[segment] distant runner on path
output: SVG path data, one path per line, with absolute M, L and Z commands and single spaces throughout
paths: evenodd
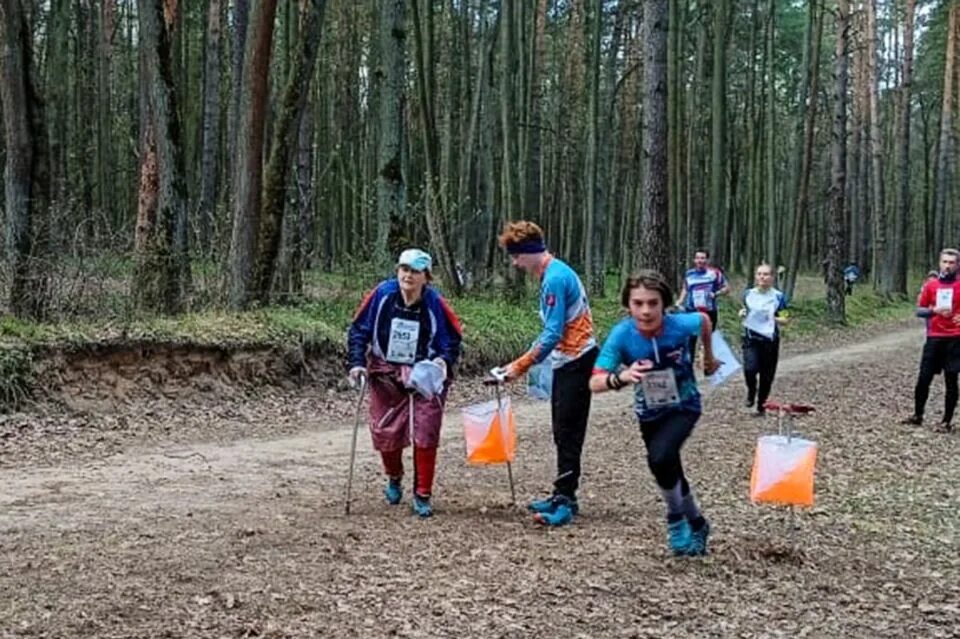
M 704 248 L 700 248 L 695 251 L 693 261 L 694 267 L 686 271 L 683 280 L 681 291 L 676 305 L 687 312 L 703 312 L 709 317 L 711 324 L 711 332 L 717 329 L 718 323 L 718 306 L 717 297 L 728 294 L 730 290 L 727 280 L 722 270 L 709 264 L 709 251 Z M 690 351 L 695 357 L 696 353 L 697 336 L 691 337 Z
M 913 415 L 903 420 L 904 425 L 922 425 L 930 387 L 933 379 L 938 373 L 943 372 L 945 386 L 944 409 L 942 420 L 936 428 L 940 432 L 952 432 L 952 420 L 958 400 L 958 375 L 960 371 L 960 284 L 957 274 L 960 258 L 960 251 L 953 249 L 943 249 L 940 254 L 938 278 L 929 278 L 925 283 L 917 300 L 917 315 L 928 319 L 926 332 L 927 338 L 923 348 L 914 395 L 915 407 Z

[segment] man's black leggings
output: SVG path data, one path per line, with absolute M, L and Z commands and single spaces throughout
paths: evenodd
M 594 348 L 577 359 L 553 371 L 553 382 L 551 392 L 551 417 L 557 456 L 557 476 L 554 487 L 554 493 L 574 499 L 578 488 L 581 471 L 581 456 L 584 443 L 592 396 L 589 386 L 589 381 L 599 352 L 599 348 Z
M 953 338 L 928 338 L 924 346 L 915 391 L 915 415 L 922 418 L 924 414 L 931 384 L 935 376 L 942 371 L 944 375 L 945 389 L 945 398 L 943 422 L 951 423 L 958 401 L 958 373 L 960 349 L 960 340 Z

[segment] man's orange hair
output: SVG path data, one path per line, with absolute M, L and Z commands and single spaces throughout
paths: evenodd
M 544 235 L 542 229 L 536 224 L 532 222 L 522 220 L 520 221 L 508 222 L 504 225 L 504 229 L 498 239 L 499 245 L 504 248 L 509 244 L 515 244 L 527 241 L 544 241 Z

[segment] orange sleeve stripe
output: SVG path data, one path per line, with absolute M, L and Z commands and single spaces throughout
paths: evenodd
M 509 364 L 508 368 L 509 368 L 514 377 L 527 373 L 535 364 L 537 356 L 539 353 L 540 347 L 536 346 Z
M 458 335 L 462 337 L 463 333 L 462 327 L 459 318 L 446 300 L 441 297 L 440 300 L 441 306 L 448 320 Z
M 372 289 L 365 295 L 357 309 L 353 317 L 354 323 L 364 311 L 368 305 L 369 305 L 377 290 L 376 286 L 374 289 Z

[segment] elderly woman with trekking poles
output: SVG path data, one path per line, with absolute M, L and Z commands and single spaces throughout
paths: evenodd
M 389 505 L 399 504 L 403 496 L 403 449 L 413 442 L 413 491 L 412 508 L 418 516 L 425 518 L 433 515 L 431 498 L 443 412 L 454 368 L 460 354 L 462 331 L 458 318 L 442 295 L 431 285 L 432 257 L 421 249 L 407 249 L 399 255 L 395 277 L 382 282 L 363 298 L 348 332 L 349 376 L 354 383 L 367 384 L 370 390 L 370 429 L 374 448 L 380 453 L 387 480 L 383 493 Z
M 711 320 L 705 312 L 667 314 L 666 310 L 673 304 L 673 291 L 663 276 L 655 271 L 646 270 L 628 278 L 621 292 L 621 302 L 631 315 L 614 326 L 603 344 L 590 381 L 590 389 L 595 393 L 620 390 L 632 384 L 634 395 L 634 408 L 647 452 L 647 461 L 666 505 L 667 540 L 670 550 L 676 555 L 706 555 L 710 526 L 700 510 L 681 463 L 681 448 L 692 432 L 702 412 L 701 401 L 694 373 L 690 337 L 699 336 L 703 344 L 704 373 L 711 376 L 721 365 L 714 357 L 711 342 Z

